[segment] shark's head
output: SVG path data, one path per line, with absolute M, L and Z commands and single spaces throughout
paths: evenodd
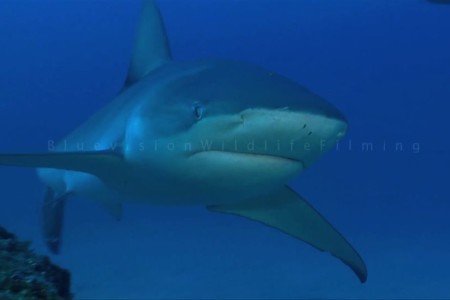
M 141 163 L 145 161 L 154 166 L 160 166 L 160 171 L 171 179 L 190 184 L 201 182 L 200 186 L 230 190 L 278 186 L 286 182 L 305 168 L 309 166 L 346 134 L 347 126 L 346 119 L 334 106 L 308 91 L 293 81 L 269 71 L 251 65 L 233 62 L 209 62 L 195 65 L 195 69 L 185 66 L 179 67 L 178 76 L 170 76 L 156 87 L 152 87 L 144 97 L 148 97 L 136 112 L 127 130 L 127 145 L 134 145 L 127 152 L 130 157 Z

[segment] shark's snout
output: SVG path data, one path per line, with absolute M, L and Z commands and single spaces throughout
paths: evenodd
M 348 128 L 348 123 L 347 119 L 343 113 L 337 109 L 333 107 L 334 113 L 330 116 L 327 117 L 331 120 L 329 121 L 335 123 L 335 127 L 337 132 L 336 137 L 338 140 L 342 138 L 346 135 Z
M 348 128 L 348 123 L 345 117 L 342 114 L 342 117 L 336 118 L 328 118 L 330 119 L 329 123 L 330 122 L 335 124 L 331 126 L 335 128 L 335 136 L 337 140 L 341 139 L 342 138 L 346 135 Z
M 294 150 L 294 155 L 300 160 L 304 162 L 305 167 L 308 167 L 325 153 L 334 148 L 338 141 L 344 137 L 347 133 L 348 125 L 346 118 L 339 112 L 331 116 L 326 114 L 319 114 L 300 112 L 296 114 L 302 130 L 296 130 L 292 133 L 295 144 Z M 291 124 L 290 126 L 295 127 Z
M 321 112 L 304 110 L 277 109 L 273 110 L 267 109 L 248 109 L 240 113 L 241 124 L 239 130 L 233 131 L 234 135 L 233 138 L 241 142 L 241 144 L 251 144 L 250 151 L 259 154 L 280 157 L 302 162 L 304 166 L 309 166 L 327 151 L 333 148 L 338 141 L 345 136 L 348 126 L 347 120 L 343 114 L 336 110 L 332 111 L 330 109 Z M 258 145 L 253 148 L 253 144 Z

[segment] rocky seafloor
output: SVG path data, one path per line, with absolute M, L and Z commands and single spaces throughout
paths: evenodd
M 72 299 L 72 295 L 70 291 L 70 272 L 51 263 L 48 257 L 36 254 L 30 247 L 30 243 L 25 241 L 20 241 L 13 235 L 0 226 L 0 300 L 39 300 L 43 299 L 54 300 L 67 300 Z

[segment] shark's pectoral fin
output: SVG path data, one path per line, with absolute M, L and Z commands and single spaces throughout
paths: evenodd
M 128 86 L 136 82 L 149 73 L 167 62 L 171 60 L 170 48 L 166 34 L 165 27 L 158 8 L 154 0 L 143 0 L 143 7 L 137 32 L 136 40 L 125 85 Z
M 359 278 L 361 282 L 365 282 L 367 278 L 367 269 L 361 257 L 339 232 L 298 194 L 288 187 L 283 188 L 262 198 L 242 204 L 238 204 L 219 206 L 211 206 L 207 208 L 213 211 L 238 215 L 265 224 L 306 242 L 322 251 L 326 251 L 330 253 L 341 260 L 353 270 Z
M 51 188 L 47 188 L 44 198 L 42 209 L 42 229 L 44 237 L 45 242 L 50 251 L 56 254 L 59 253 L 62 237 L 62 232 L 64 220 L 64 209 L 66 201 L 68 194 L 57 196 Z
M 119 168 L 123 165 L 124 161 L 121 153 L 113 151 L 95 151 L 89 152 L 56 152 L 40 154 L 0 154 L 0 165 L 9 166 L 58 169 L 77 171 L 91 174 L 102 178 L 110 176 L 112 170 Z

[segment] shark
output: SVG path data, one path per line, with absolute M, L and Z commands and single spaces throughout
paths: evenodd
M 34 168 L 46 188 L 42 206 L 42 232 L 48 247 L 54 254 L 60 251 L 64 219 L 64 207 L 69 198 L 76 196 L 90 199 L 102 205 L 114 216 L 120 220 L 123 203 L 133 202 L 160 205 L 202 205 L 212 212 L 236 215 L 269 226 L 338 258 L 354 272 L 362 283 L 367 280 L 367 268 L 361 256 L 339 232 L 299 194 L 287 184 L 336 144 L 347 133 L 348 123 L 344 115 L 333 105 L 287 77 L 248 63 L 230 60 L 208 59 L 192 61 L 177 61 L 173 59 L 164 23 L 157 3 L 152 0 L 144 0 L 129 68 L 122 90 L 111 102 L 59 142 L 48 146 L 50 151 L 42 153 L 0 153 L 0 165 Z

